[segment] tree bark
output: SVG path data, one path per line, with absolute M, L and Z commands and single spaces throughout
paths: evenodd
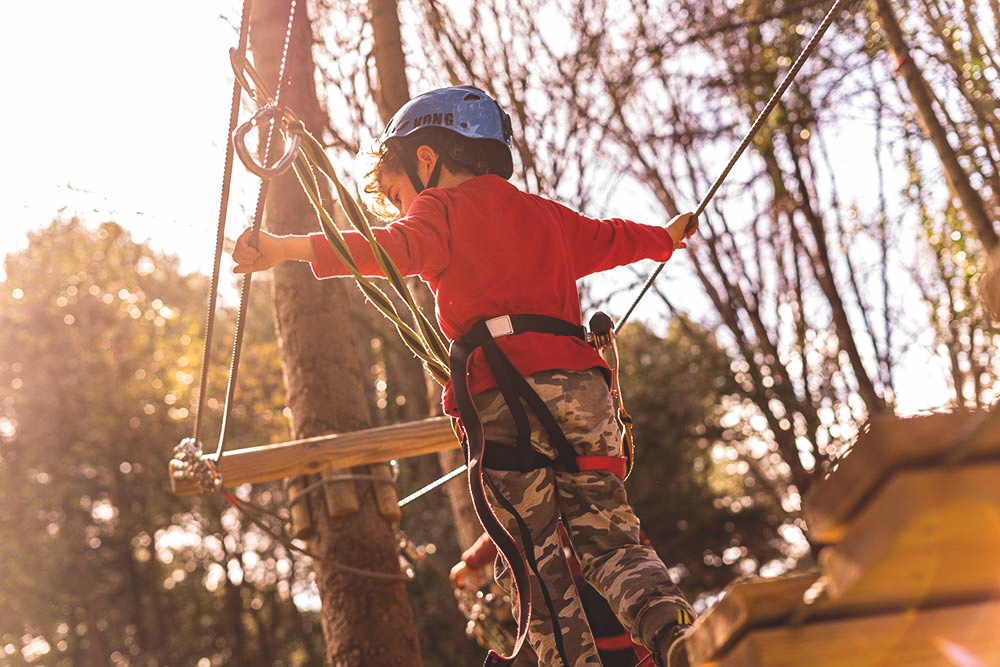
M 379 512 L 370 480 L 353 480 L 359 509 L 343 516 L 329 517 L 323 493 L 311 493 L 308 499 L 316 530 L 309 546 L 324 557 L 314 563 L 322 603 L 322 624 L 327 646 L 327 663 L 339 666 L 422 666 L 418 639 L 404 583 L 350 574 L 339 568 L 338 563 L 386 573 L 399 573 L 398 554 L 392 525 Z M 305 264 L 287 263 L 274 269 L 275 315 L 284 375 L 292 414 L 292 437 L 301 438 L 366 428 L 372 424 L 363 383 L 353 326 L 349 317 L 348 284 L 340 280 L 316 281 Z M 294 110 L 309 129 L 325 127 L 325 116 L 316 97 L 311 49 L 312 30 L 304 1 L 297 4 L 294 28 L 280 101 Z M 276 82 L 286 27 L 289 2 L 272 0 L 254 5 L 252 45 L 257 67 L 265 81 Z M 291 172 L 272 181 L 265 212 L 266 227 L 275 234 L 302 233 L 316 230 L 315 215 Z
M 912 57 L 899 22 L 889 0 L 874 0 L 882 32 L 896 58 L 898 70 L 905 82 L 924 130 L 938 154 L 949 186 L 961 204 L 962 209 L 986 249 L 991 250 L 1000 246 L 1000 241 L 993 223 L 990 219 L 985 204 L 971 183 L 947 137 L 947 133 L 937 115 L 932 92 Z
M 394 112 L 409 100 L 410 96 L 405 69 L 405 57 L 401 40 L 397 0 L 369 0 L 369 7 L 372 19 L 375 61 L 378 74 L 378 89 L 375 96 L 383 122 L 388 122 Z M 466 486 L 456 479 L 445 486 L 456 525 L 457 539 L 462 550 L 467 548 L 481 535 L 482 529 L 477 518 Z M 434 312 L 433 296 L 423 283 L 411 279 L 410 285 L 421 308 L 427 312 Z M 464 458 L 459 451 L 440 452 L 438 456 L 441 473 L 447 473 L 464 463 Z M 432 414 L 440 414 L 440 389 L 432 382 L 428 382 L 428 391 Z

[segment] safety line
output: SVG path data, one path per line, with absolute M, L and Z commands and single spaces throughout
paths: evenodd
M 816 49 L 821 39 L 843 5 L 851 0 L 835 0 L 822 22 L 762 110 L 718 177 L 695 209 L 693 217 L 696 218 L 704 212 L 708 204 L 743 153 L 752 141 L 806 61 Z M 621 330 L 636 307 L 667 263 L 662 261 L 644 284 L 639 293 L 625 314 L 619 321 L 616 327 L 616 333 Z
M 242 343 L 252 275 L 248 273 L 243 275 L 239 305 L 235 326 L 232 356 L 218 443 L 215 455 L 216 468 L 221 474 L 222 455 L 228 428 L 228 419 L 234 396 L 242 348 Z M 294 24 L 297 0 L 290 0 L 288 17 L 275 94 L 275 105 L 279 107 L 281 93 L 285 79 L 286 65 Z M 251 244 L 256 246 L 256 238 L 262 223 L 265 202 L 269 190 L 270 180 L 262 177 L 251 233 Z M 280 130 L 279 118 L 275 118 L 271 122 L 264 149 L 263 164 L 267 166 L 273 142 Z
M 419 498 L 465 472 L 468 468 L 467 463 L 462 465 L 407 496 L 398 502 L 398 506 L 402 507 Z
M 214 264 L 207 309 L 204 342 L 200 373 L 200 386 L 195 410 L 193 436 L 194 441 L 200 442 L 200 433 L 204 406 L 207 400 L 207 391 L 209 360 L 213 340 L 221 262 L 225 236 L 225 229 L 229 204 L 233 166 L 234 148 L 232 142 L 228 140 L 236 128 L 239 116 L 241 96 L 241 86 L 239 80 L 234 80 L 221 190 L 221 197 L 214 258 Z M 245 0 L 243 7 L 237 48 L 241 53 L 245 52 L 249 33 L 251 0 Z

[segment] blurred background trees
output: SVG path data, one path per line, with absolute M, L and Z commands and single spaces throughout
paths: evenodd
M 989 406 L 996 402 L 998 331 L 980 305 L 977 282 L 1000 221 L 998 11 L 995 1 L 850 4 L 705 214 L 698 240 L 669 264 L 624 331 L 621 342 L 626 403 L 636 423 L 638 465 L 627 486 L 645 528 L 684 589 L 704 605 L 733 577 L 809 567 L 808 529 L 799 516 L 801 497 L 843 456 L 872 413 Z M 179 499 L 171 495 L 165 469 L 171 446 L 190 433 L 208 278 L 180 273 L 177 260 L 133 240 L 113 222 L 58 220 L 33 235 L 27 249 L 7 255 L 0 293 L 0 535 L 0 665 L 321 665 L 325 658 L 311 566 L 216 499 Z M 596 215 L 623 215 L 655 223 L 696 204 L 829 7 L 809 0 L 772 3 L 485 1 L 471 5 L 424 0 L 397 5 L 409 92 L 469 82 L 494 94 L 515 119 L 515 182 Z M 375 61 L 371 4 L 354 0 L 320 0 L 312 5 L 317 87 L 326 127 L 313 127 L 347 176 L 360 143 L 379 132 L 388 93 Z M 468 664 L 482 653 L 465 638 L 445 573 L 460 553 L 449 504 L 439 491 L 406 508 L 401 528 L 426 552 L 408 589 L 426 665 Z M 267 289 L 255 289 L 232 427 L 233 447 L 285 440 L 290 421 Z M 380 323 L 352 305 L 364 390 L 373 424 L 417 418 L 429 407 L 405 354 Z M 613 271 L 580 284 L 585 307 L 622 315 L 650 267 Z M 401 463 L 401 494 L 440 474 L 434 456 Z M 230 342 L 222 338 L 212 351 L 211 394 L 221 396 Z M 238 491 L 276 509 L 286 503 L 281 483 Z M 232 311 L 222 308 L 218 332 L 231 332 Z M 209 398 L 207 425 L 216 422 L 221 405 Z

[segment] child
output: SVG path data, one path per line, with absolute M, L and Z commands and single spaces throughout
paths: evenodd
M 677 216 L 665 229 L 620 219 L 594 220 L 545 198 L 522 192 L 506 180 L 512 175 L 511 120 L 493 99 L 475 87 L 454 87 L 430 91 L 411 100 L 397 112 L 366 159 L 362 188 L 370 209 L 381 217 L 403 216 L 373 233 L 404 275 L 419 275 L 435 293 L 437 321 L 452 344 L 452 379 L 442 397 L 447 414 L 461 416 L 471 469 L 484 472 L 478 486 L 507 534 L 491 534 L 506 555 L 515 542 L 532 568 L 531 584 L 519 558 L 506 558 L 522 596 L 530 584 L 532 603 L 527 637 L 545 667 L 601 664 L 559 542 L 557 522 L 564 519 L 586 580 L 606 598 L 633 638 L 650 650 L 660 665 L 687 665 L 682 639 L 693 614 L 653 549 L 640 542 L 638 521 L 627 503 L 621 476 L 622 443 L 607 383 L 607 364 L 585 340 L 575 280 L 587 275 L 646 258 L 664 262 L 698 226 L 690 213 Z M 248 231 L 239 238 L 233 253 L 237 274 L 267 269 L 284 260 L 310 261 L 318 278 L 348 275 L 321 234 L 279 237 L 261 231 L 254 249 Z M 362 273 L 381 274 L 367 243 L 358 233 L 343 234 Z M 495 522 L 478 488 L 469 478 L 481 520 Z
M 649 652 L 643 647 L 634 643 L 621 625 L 607 601 L 583 579 L 579 561 L 573 551 L 569 536 L 564 526 L 560 522 L 559 531 L 562 548 L 574 580 L 575 585 L 603 667 L 635 667 L 637 663 L 649 657 Z M 450 577 L 456 589 L 479 589 L 484 583 L 483 575 L 487 566 L 493 563 L 497 554 L 497 549 L 487 533 L 483 533 L 472 546 L 464 551 L 459 562 L 451 568 Z M 643 544 L 652 544 L 641 530 L 640 537 Z

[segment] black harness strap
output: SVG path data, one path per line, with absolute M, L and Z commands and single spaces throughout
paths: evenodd
M 464 338 L 452 342 L 449 361 L 452 385 L 461 423 L 466 434 L 465 445 L 470 493 L 478 518 L 509 566 L 515 584 L 518 630 L 510 656 L 502 656 L 490 650 L 484 666 L 511 665 L 526 637 L 531 614 L 531 595 L 529 566 L 513 539 L 492 511 L 486 496 L 483 472 L 488 457 L 482 421 L 468 387 L 468 364 L 473 350 L 482 347 L 501 393 L 514 419 L 518 430 L 517 449 L 518 469 L 525 472 L 556 463 L 531 448 L 529 420 L 522 399 L 538 417 L 559 454 L 559 462 L 566 471 L 578 472 L 575 455 L 557 422 L 543 401 L 497 346 L 495 337 L 530 332 L 572 336 L 587 341 L 584 328 L 556 318 L 540 315 L 509 315 L 478 322 Z M 513 510 L 514 516 L 525 539 L 526 550 L 533 549 L 522 518 Z M 498 493 L 498 500 L 511 512 L 514 508 Z M 510 469 L 505 465 L 497 465 L 495 469 Z M 528 556 L 534 566 L 533 553 Z M 551 599 L 545 601 L 551 608 Z
M 534 469 L 530 463 L 534 450 L 531 446 L 531 431 L 527 414 L 521 399 L 530 407 L 545 429 L 552 444 L 558 453 L 563 469 L 568 472 L 580 472 L 576 462 L 576 455 L 550 410 L 527 381 L 500 350 L 494 340 L 484 344 L 483 348 L 491 368 L 518 427 L 517 451 L 519 457 L 523 463 L 522 471 L 526 472 Z
M 475 511 L 484 529 L 490 536 L 499 551 L 508 564 L 514 583 L 518 606 L 517 633 L 510 656 L 502 656 L 494 651 L 489 651 L 483 667 L 489 667 L 512 664 L 526 637 L 530 616 L 530 579 L 527 566 L 514 541 L 495 515 L 488 502 L 484 486 L 483 459 L 485 440 L 481 421 L 467 385 L 468 363 L 472 350 L 461 341 L 454 341 L 451 347 L 449 357 L 452 385 L 462 424 L 466 435 L 464 443 L 468 472 L 468 484 Z
M 549 588 L 540 574 L 537 561 L 534 554 L 534 543 L 528 526 L 511 502 L 505 497 L 490 478 L 486 476 L 486 482 L 492 489 L 498 503 L 506 509 L 515 519 L 525 547 L 524 557 L 535 576 L 542 594 L 547 609 L 553 625 L 553 636 L 557 651 L 564 665 L 569 666 L 570 662 L 566 654 L 564 642 L 557 612 L 556 612 Z
M 521 471 L 526 472 L 536 469 L 534 451 L 531 445 L 531 431 L 525 403 L 539 419 L 559 457 L 563 470 L 570 472 L 580 472 L 576 462 L 576 455 L 551 412 L 531 386 L 499 348 L 495 339 L 501 336 L 532 332 L 574 337 L 586 342 L 586 333 L 584 327 L 556 318 L 542 315 L 520 314 L 479 321 L 461 340 L 471 349 L 482 347 L 488 363 L 517 427 L 517 452 L 522 464 Z

